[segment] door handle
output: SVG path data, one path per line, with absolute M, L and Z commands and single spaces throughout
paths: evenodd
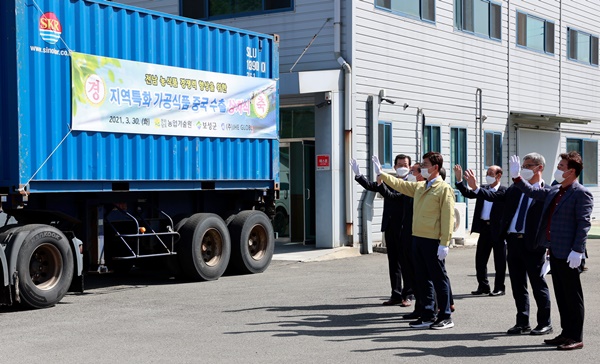
M 310 194 L 310 189 L 306 189 L 307 198 L 305 199 L 310 200 L 311 195 Z

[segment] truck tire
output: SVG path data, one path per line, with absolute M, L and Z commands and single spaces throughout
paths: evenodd
M 177 254 L 182 271 L 188 278 L 196 280 L 215 280 L 222 276 L 228 264 L 231 252 L 231 242 L 229 232 L 225 223 L 218 215 L 207 213 L 200 213 L 191 216 L 179 227 L 180 239 L 177 245 Z
M 32 308 L 44 308 L 53 306 L 61 300 L 67 292 L 71 284 L 74 270 L 74 263 L 69 242 L 65 235 L 59 230 L 53 227 L 45 225 L 29 225 L 22 228 L 30 229 L 19 251 L 16 266 L 18 277 L 19 296 L 22 304 Z
M 244 274 L 247 273 L 261 273 L 269 266 L 274 252 L 274 231 L 270 220 L 263 212 L 254 210 L 248 210 L 238 213 L 228 226 L 232 241 L 232 250 L 230 266 L 233 271 Z

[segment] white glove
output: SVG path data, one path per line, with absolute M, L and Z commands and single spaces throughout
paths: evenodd
M 372 156 L 372 161 L 374 166 L 374 170 L 376 175 L 380 175 L 383 172 L 380 161 L 376 155 Z
M 352 158 L 350 164 L 352 168 L 352 170 L 356 176 L 360 175 L 360 169 L 356 160 Z
M 567 263 L 569 263 L 569 267 L 574 269 L 579 267 L 583 258 L 583 253 L 575 252 L 576 251 L 571 251 L 567 259 Z
M 519 156 L 514 155 L 510 157 L 509 163 L 509 167 L 511 178 L 516 178 L 520 177 L 520 174 L 521 164 Z
M 449 249 L 447 246 L 439 245 L 438 249 L 437 256 L 440 261 L 444 260 L 447 256 L 449 251 Z

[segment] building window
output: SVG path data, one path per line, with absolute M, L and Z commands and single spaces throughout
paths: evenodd
M 295 108 L 280 108 L 280 119 L 279 134 L 281 139 L 298 138 L 315 138 L 315 116 L 314 107 L 297 107 Z
M 439 126 L 430 126 L 428 125 L 424 127 L 423 134 L 423 154 L 431 151 L 436 152 L 441 152 L 441 135 Z
M 583 166 L 584 167 L 579 178 L 579 182 L 585 185 L 598 185 L 598 143 L 596 140 L 582 139 L 573 139 L 567 138 L 567 151 L 576 151 L 582 156 Z
M 382 8 L 392 12 L 417 18 L 423 20 L 434 22 L 435 20 L 435 0 L 375 0 L 375 7 Z
M 214 19 L 236 17 L 283 11 L 293 10 L 293 0 L 181 0 L 181 15 L 187 17 L 198 19 Z
M 502 166 L 502 133 L 498 132 L 485 132 L 485 168 L 489 167 L 493 165 Z
M 554 23 L 549 21 L 526 14 L 525 13 L 517 12 L 517 45 L 538 51 L 544 52 L 550 54 L 554 54 Z
M 386 122 L 380 121 L 378 127 L 378 143 L 379 141 L 378 154 L 382 166 L 386 168 L 390 168 L 393 166 L 392 161 L 392 125 L 390 122 Z
M 454 182 L 456 179 L 453 166 L 457 164 L 462 167 L 463 171 L 467 169 L 467 128 L 451 128 L 451 132 L 450 145 L 451 148 L 450 157 L 450 176 L 451 185 L 454 186 Z M 455 192 L 457 202 L 463 202 L 466 200 L 462 194 Z
M 501 17 L 501 4 L 486 0 L 454 0 L 455 4 L 454 8 L 455 26 L 457 29 L 493 39 L 500 40 L 502 28 Z
M 598 65 L 598 37 L 590 34 L 578 31 L 572 28 L 567 28 L 568 34 L 568 58 L 585 64 Z

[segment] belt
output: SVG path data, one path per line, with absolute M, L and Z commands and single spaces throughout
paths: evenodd
M 508 233 L 509 238 L 510 237 L 517 238 L 519 239 L 524 237 L 524 234 L 520 233 Z

